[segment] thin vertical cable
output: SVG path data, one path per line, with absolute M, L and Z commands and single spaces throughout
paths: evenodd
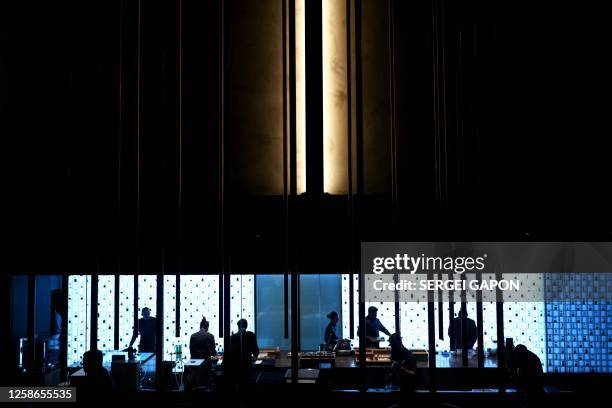
M 225 52 L 224 33 L 225 28 L 224 19 L 225 19 L 224 0 L 219 0 L 219 13 L 218 17 L 219 31 L 219 41 L 218 46 L 219 50 L 218 93 L 219 98 L 218 103 L 219 107 L 218 116 L 219 125 L 218 144 L 218 150 L 219 176 L 218 180 L 219 188 L 218 204 L 219 218 L 218 235 L 221 260 L 220 291 L 220 308 L 219 312 L 220 330 L 220 337 L 224 337 L 225 333 L 229 333 L 229 328 L 225 327 L 226 313 L 230 312 L 225 310 L 226 298 L 227 294 L 225 290 L 227 285 L 225 280 L 230 278 L 226 274 L 225 217 L 224 165 L 225 167 L 224 158 L 224 56 Z M 225 338 L 225 346 L 226 350 L 229 345 L 229 339 Z
M 140 188 L 141 176 L 141 101 L 142 97 L 141 80 L 141 0 L 138 0 L 137 19 L 137 181 L 136 179 L 137 185 L 137 226 L 138 232 L 140 235 L 141 192 Z M 140 264 L 140 256 L 138 261 Z
M 282 20 L 282 89 L 283 131 L 283 222 L 284 226 L 283 269 L 283 300 L 284 322 L 284 338 L 289 339 L 289 289 L 288 285 L 289 249 L 288 190 L 288 174 L 289 170 L 288 165 L 288 147 L 289 143 L 288 138 L 288 89 L 287 82 L 288 78 L 287 69 L 288 69 L 287 56 L 288 47 L 287 40 L 287 0 L 281 0 Z
M 118 84 L 118 127 L 117 156 L 117 224 L 121 226 L 122 214 L 121 196 L 122 154 L 123 126 L 123 33 L 123 23 L 124 1 L 121 0 L 119 14 L 119 29 Z M 115 274 L 114 291 L 114 297 L 115 301 L 114 310 L 114 349 L 119 349 L 119 339 L 120 335 L 119 326 L 120 322 L 119 315 L 119 293 L 120 289 L 119 285 L 121 270 L 121 253 L 117 253 L 117 273 Z
M 395 34 L 394 29 L 394 0 L 388 0 L 388 35 L 389 93 L 390 133 L 391 155 L 391 176 L 392 216 L 393 236 L 396 237 L 396 231 L 398 218 L 397 175 L 397 144 L 396 121 L 395 74 L 395 49 L 394 38 Z M 394 319 L 395 331 L 398 332 L 400 328 L 400 313 L 399 292 L 395 290 L 394 297 Z M 399 277 L 398 273 L 394 273 L 394 282 L 399 282 Z
M 183 54 L 183 0 L 179 0 L 178 9 L 178 54 L 177 58 L 178 88 L 178 134 L 179 138 L 178 155 L 178 195 L 177 199 L 178 209 L 178 272 L 175 278 L 175 299 L 176 303 L 175 310 L 175 333 L 176 337 L 180 337 L 180 276 L 182 272 L 183 242 L 183 220 L 182 216 L 183 198 L 183 110 L 182 106 L 183 100 L 183 70 L 182 66 Z
M 395 65 L 396 65 L 395 54 L 395 43 L 394 0 L 388 0 L 388 33 L 389 75 L 389 98 L 391 157 L 391 179 L 392 207 L 393 225 L 396 225 L 399 210 L 398 203 L 398 198 L 397 143 L 396 112 Z
M 441 28 L 440 32 L 441 42 L 441 66 L 442 70 L 441 75 L 441 87 L 442 95 L 441 99 L 442 117 L 442 134 L 443 140 L 442 144 L 443 148 L 444 168 L 443 177 L 444 188 L 443 193 L 443 204 L 445 208 L 448 206 L 448 171 L 447 128 L 446 90 L 447 86 L 446 81 L 446 49 L 444 7 L 444 0 L 441 0 L 440 16 Z

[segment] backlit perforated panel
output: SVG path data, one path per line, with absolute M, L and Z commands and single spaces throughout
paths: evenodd
M 157 275 L 138 275 L 138 308 L 139 316 L 141 316 L 141 312 L 143 308 L 148 307 L 151 311 L 151 316 L 155 317 L 157 313 L 156 308 L 156 301 L 157 279 Z
M 133 333 L 134 321 L 134 275 L 122 275 L 119 277 L 120 283 L 119 288 L 120 292 L 119 301 L 119 346 L 121 350 L 128 347 Z
M 255 279 L 254 275 L 231 275 L 230 292 L 231 296 L 230 305 L 230 329 L 232 333 L 237 332 L 237 321 L 243 318 L 247 320 L 248 324 L 248 329 L 251 331 L 256 332 L 254 315 L 254 279 Z
M 164 360 L 167 361 L 173 359 L 171 354 L 174 350 L 176 342 L 176 275 L 164 275 L 164 317 L 163 321 L 164 329 Z
M 97 346 L 99 350 L 112 350 L 114 347 L 114 335 L 115 289 L 115 275 L 100 275 L 98 279 L 98 333 Z
M 189 350 L 189 341 L 192 334 L 198 331 L 201 320 L 205 316 L 209 324 L 209 332 L 215 336 L 218 351 L 222 351 L 222 343 L 219 339 L 219 275 L 183 275 L 181 278 L 181 286 L 180 290 L 181 294 L 181 334 L 180 341 L 183 347 L 183 352 L 187 359 L 190 355 Z
M 88 350 L 90 341 L 90 311 L 91 281 L 90 276 L 82 275 L 70 275 L 68 279 L 68 314 L 67 337 L 67 363 L 69 367 L 81 363 L 83 354 Z
M 367 309 L 371 306 L 378 308 L 377 317 L 390 333 L 395 333 L 395 307 L 393 302 L 366 302 L 365 306 L 367 315 Z M 350 330 L 349 291 L 349 274 L 343 274 L 342 277 L 342 331 L 342 337 L 349 337 Z M 357 334 L 359 318 L 359 309 L 358 305 L 359 297 L 359 275 L 353 275 L 354 305 L 354 345 L 358 344 L 359 338 Z M 381 337 L 385 338 L 385 341 L 379 343 L 381 347 L 388 347 L 388 336 L 381 332 Z

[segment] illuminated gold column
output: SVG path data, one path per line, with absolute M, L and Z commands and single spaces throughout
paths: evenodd
M 305 142 L 306 140 L 305 89 L 305 11 L 304 0 L 296 0 L 295 5 L 295 23 L 296 55 L 296 157 L 297 194 L 305 193 L 306 185 L 306 147 Z
M 324 0 L 322 13 L 323 19 L 323 109 L 324 192 L 332 194 L 346 194 L 348 190 L 348 102 L 347 59 L 347 37 L 346 0 Z

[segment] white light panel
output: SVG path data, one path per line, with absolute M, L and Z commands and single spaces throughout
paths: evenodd
M 134 275 L 120 275 L 119 280 L 120 281 L 119 288 L 120 292 L 119 299 L 119 346 L 121 350 L 128 347 L 133 333 L 134 321 Z
M 97 346 L 99 350 L 112 350 L 114 347 L 114 329 L 115 285 L 115 275 L 98 275 L 98 333 Z
M 90 313 L 91 281 L 90 276 L 82 275 L 70 275 L 68 278 L 68 301 L 67 350 L 67 362 L 68 366 L 76 365 L 81 363 L 83 354 L 88 350 L 90 341 Z

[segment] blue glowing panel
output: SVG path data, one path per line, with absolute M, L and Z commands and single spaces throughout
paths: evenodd
M 114 347 L 114 331 L 115 285 L 115 275 L 99 275 L 98 278 L 98 333 L 97 346 L 99 350 L 112 350 Z
M 177 340 L 173 334 L 174 343 L 180 343 L 183 348 L 183 355 L 188 359 L 190 355 L 189 350 L 189 341 L 192 334 L 198 331 L 201 320 L 205 316 L 209 324 L 209 332 L 215 336 L 218 351 L 222 351 L 222 341 L 219 341 L 219 275 L 182 275 L 180 281 L 180 290 L 181 302 L 180 331 L 181 337 Z
M 254 293 L 255 289 L 254 284 L 254 275 L 232 275 L 230 283 L 230 293 L 231 297 L 230 302 L 230 329 L 232 333 L 237 332 L 237 321 L 243 318 L 248 321 L 249 330 L 256 332 L 254 315 Z
M 82 275 L 70 275 L 68 278 L 68 305 L 67 344 L 67 362 L 68 366 L 79 365 L 82 361 L 83 354 L 88 350 L 90 342 L 90 317 L 91 283 L 90 276 Z
M 121 350 L 128 347 L 133 333 L 134 321 L 134 275 L 120 275 L 119 279 L 120 281 L 119 288 L 120 292 L 119 301 L 119 346 Z
M 600 274 L 582 273 L 575 276 L 562 276 L 558 274 L 546 274 L 545 280 L 547 295 L 554 296 L 554 300 L 546 303 L 547 368 L 549 372 L 570 373 L 585 373 L 589 372 L 602 373 L 612 372 L 612 303 L 604 301 L 563 301 L 564 295 L 573 300 L 576 296 L 570 291 L 579 289 L 580 293 L 593 295 L 595 292 L 604 290 L 612 291 L 612 279 L 609 274 Z M 564 285 L 561 291 L 555 286 Z
M 312 351 L 319 350 L 320 345 L 324 342 L 325 329 L 330 320 L 325 316 L 332 311 L 341 312 L 341 276 L 334 274 L 305 274 L 300 276 L 300 333 L 301 337 L 300 341 L 301 349 L 305 351 Z M 282 275 L 277 275 L 280 283 L 282 284 L 283 279 Z M 282 300 L 283 294 L 281 290 L 279 294 Z M 283 329 L 283 325 L 278 325 L 278 329 Z
M 164 317 L 163 321 L 164 327 L 164 361 L 172 360 L 172 354 L 174 350 L 176 334 L 176 275 L 164 275 Z

